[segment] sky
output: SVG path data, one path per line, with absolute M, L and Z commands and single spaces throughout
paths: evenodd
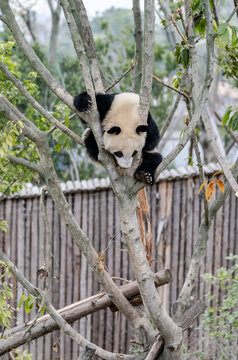
M 105 10 L 112 7 L 113 6 L 116 8 L 127 8 L 131 9 L 132 7 L 132 0 L 121 0 L 117 1 L 113 0 L 83 0 L 84 4 L 86 8 L 88 16 L 91 17 L 95 16 L 97 12 L 101 13 Z M 37 4 L 34 8 L 38 10 L 42 10 L 42 6 L 46 6 L 46 0 L 37 0 Z M 143 9 L 143 0 L 140 0 L 141 4 L 141 8 Z M 23 4 L 28 0 L 21 0 L 21 3 Z M 47 7 L 45 11 L 48 11 Z

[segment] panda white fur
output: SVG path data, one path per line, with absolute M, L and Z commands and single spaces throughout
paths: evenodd
M 161 161 L 163 157 L 155 150 L 159 140 L 159 131 L 150 113 L 148 112 L 147 125 L 142 125 L 140 118 L 139 95 L 132 93 L 122 93 L 118 94 L 96 94 L 96 99 L 103 135 L 103 143 L 106 150 L 113 155 L 116 161 L 118 174 L 122 174 L 134 175 L 136 179 L 152 186 L 155 179 L 155 172 L 157 167 Z M 97 144 L 91 129 L 87 129 L 84 134 L 84 140 L 87 152 L 93 160 L 98 161 L 98 154 L 99 152 Z M 74 98 L 74 105 L 79 112 L 84 112 L 90 109 L 91 103 L 91 97 L 85 92 L 78 95 Z

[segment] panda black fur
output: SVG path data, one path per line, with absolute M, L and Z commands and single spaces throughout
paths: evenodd
M 141 125 L 139 106 L 139 95 L 132 93 L 110 94 L 98 94 L 96 96 L 96 101 L 103 133 L 103 142 L 105 149 L 113 155 L 116 161 L 118 174 L 123 174 L 134 175 L 136 179 L 152 186 L 155 180 L 155 171 L 162 159 L 162 157 L 156 150 L 159 140 L 159 130 L 150 113 L 148 112 L 147 125 Z M 84 140 L 87 152 L 93 160 L 98 161 L 98 156 L 99 152 L 97 144 L 91 129 L 86 129 L 84 136 Z M 74 105 L 79 112 L 84 112 L 90 109 L 91 105 L 91 97 L 85 92 L 78 95 L 74 98 Z

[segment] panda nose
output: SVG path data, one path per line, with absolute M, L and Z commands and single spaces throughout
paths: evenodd
M 123 157 L 119 158 L 116 158 L 118 165 L 123 168 L 130 168 L 132 164 L 133 158 L 131 157 Z

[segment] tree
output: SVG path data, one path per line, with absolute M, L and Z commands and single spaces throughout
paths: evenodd
M 65 116 L 65 124 L 61 122 L 41 105 L 15 75 L 4 60 L 0 62 L 0 69 L 7 82 L 13 84 L 45 121 L 35 123 L 12 102 L 7 97 L 7 92 L 2 92 L 0 98 L 0 111 L 3 116 L 4 127 L 11 126 L 18 137 L 17 144 L 13 141 L 1 150 L 1 161 L 9 162 L 37 173 L 43 178 L 46 186 L 42 194 L 43 214 L 44 212 L 44 194 L 46 189 L 54 202 L 75 243 L 84 254 L 95 276 L 119 311 L 127 318 L 142 346 L 143 354 L 139 355 L 122 355 L 110 353 L 93 344 L 78 333 L 58 314 L 46 296 L 47 284 L 45 290 L 35 289 L 18 269 L 14 270 L 18 280 L 32 296 L 37 297 L 41 309 L 44 305 L 47 312 L 62 330 L 86 350 L 82 357 L 86 357 L 89 350 L 101 359 L 117 359 L 122 357 L 126 359 L 182 359 L 182 351 L 183 329 L 191 324 L 197 314 L 200 305 L 195 305 L 195 309 L 188 309 L 189 298 L 196 281 L 201 260 L 205 252 L 208 233 L 213 217 L 223 203 L 231 189 L 238 197 L 238 185 L 235 179 L 238 174 L 238 158 L 231 171 L 216 139 L 217 133 L 210 119 L 208 99 L 214 71 L 214 51 L 216 39 L 230 41 L 230 32 L 233 45 L 237 46 L 237 28 L 228 24 L 235 13 L 237 6 L 224 24 L 218 24 L 215 4 L 204 1 L 196 1 L 191 8 L 189 0 L 176 4 L 172 4 L 172 11 L 167 5 L 164 11 L 166 18 L 162 24 L 172 26 L 174 35 L 179 41 L 174 52 L 181 69 L 173 86 L 161 82 L 179 94 L 170 115 L 162 129 L 162 135 L 169 126 L 175 109 L 181 97 L 185 100 L 187 109 L 186 126 L 177 145 L 164 159 L 158 168 L 157 173 L 165 169 L 191 139 L 195 151 L 200 172 L 201 184 L 205 183 L 196 130 L 198 124 L 201 120 L 206 130 L 206 135 L 226 177 L 225 185 L 215 181 L 208 184 L 204 198 L 204 213 L 201 221 L 198 239 L 195 245 L 187 277 L 179 296 L 174 306 L 173 314 L 169 315 L 164 309 L 154 283 L 154 275 L 151 270 L 141 240 L 136 212 L 137 194 L 145 185 L 127 176 L 118 177 L 112 157 L 103 149 L 101 133 L 95 99 L 95 92 L 105 92 L 93 36 L 82 0 L 61 0 L 60 3 L 64 13 L 82 72 L 86 89 L 92 100 L 91 110 L 84 115 L 84 120 L 91 128 L 96 138 L 100 151 L 100 160 L 107 171 L 114 192 L 119 202 L 120 208 L 122 242 L 126 244 L 144 306 L 143 312 L 138 312 L 115 284 L 107 271 L 101 253 L 97 254 L 89 238 L 83 233 L 70 209 L 60 187 L 52 160 L 49 144 L 50 137 L 56 127 L 78 144 L 83 145 L 82 139 L 69 128 L 69 116 Z M 133 74 L 133 84 L 135 91 L 140 92 L 140 106 L 142 123 L 146 121 L 151 97 L 153 68 L 155 5 L 153 0 L 145 1 L 144 24 L 143 32 L 139 1 L 133 0 L 133 9 L 135 32 L 135 54 Z M 29 61 L 34 70 L 38 73 L 58 99 L 74 113 L 79 114 L 73 106 L 73 98 L 55 78 L 40 60 L 33 49 L 27 41 L 17 23 L 8 0 L 2 0 L 0 5 L 1 13 L 0 19 L 10 30 L 18 46 Z M 200 76 L 198 66 L 197 41 L 203 38 L 206 44 L 206 65 L 205 76 Z M 26 157 L 16 147 L 20 148 L 24 138 L 37 150 L 33 158 Z M 234 119 L 236 112 L 232 111 L 223 119 L 231 130 L 235 130 L 237 125 Z M 211 205 L 207 204 L 215 183 L 223 190 Z M 4 253 L 0 250 L 0 259 L 15 267 Z M 49 247 L 49 257 L 46 272 L 51 270 L 51 250 Z M 200 17 L 196 24 L 192 23 L 198 9 Z M 10 350 L 12 345 L 5 349 L 1 354 Z M 154 76 L 155 81 L 162 81 Z M 214 27 L 213 17 L 217 23 Z M 6 140 L 9 134 L 5 133 Z M 50 233 L 48 237 L 50 245 Z

